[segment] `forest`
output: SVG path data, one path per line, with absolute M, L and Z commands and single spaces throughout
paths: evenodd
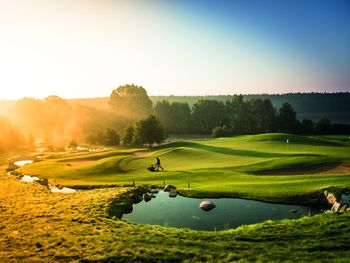
M 350 134 L 349 122 L 350 108 L 350 93 L 303 93 L 276 95 L 250 95 L 179 97 L 175 96 L 155 97 L 148 96 L 147 92 L 143 87 L 128 84 L 119 87 L 111 92 L 111 96 L 104 98 L 66 99 L 55 96 L 50 96 L 44 99 L 24 98 L 14 101 L 0 101 L 0 120 L 2 128 L 0 132 L 0 151 L 4 152 L 10 149 L 30 147 L 39 142 L 46 147 L 57 148 L 73 143 L 84 143 L 108 145 L 116 145 L 122 142 L 126 145 L 138 145 L 160 143 L 168 134 L 203 134 L 217 137 L 274 132 L 283 132 L 297 134 Z M 142 127 L 148 127 L 147 119 L 157 130 L 158 137 L 152 141 Z M 336 118 L 328 118 L 327 114 L 343 116 L 344 120 L 340 121 Z M 312 117 L 308 118 L 300 118 L 301 114 Z M 322 111 L 327 113 L 322 116 Z M 315 119 L 318 114 L 319 118 Z

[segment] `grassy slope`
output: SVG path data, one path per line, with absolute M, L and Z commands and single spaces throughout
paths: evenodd
M 100 189 L 70 194 L 50 194 L 42 185 L 22 183 L 13 176 L 8 176 L 1 168 L 0 173 L 0 262 L 146 262 L 195 262 L 204 261 L 223 262 L 234 261 L 247 262 L 258 261 L 269 262 L 273 261 L 288 262 L 342 261 L 347 262 L 350 256 L 350 246 L 348 241 L 350 237 L 350 214 L 328 214 L 294 220 L 270 221 L 260 224 L 244 226 L 237 229 L 217 232 L 205 232 L 145 225 L 132 225 L 118 219 L 108 218 L 107 211 L 110 201 L 128 190 L 122 189 Z
M 22 167 L 22 172 L 49 178 L 49 180 L 66 185 L 101 184 L 112 184 L 131 185 L 133 180 L 138 184 L 150 184 L 163 185 L 163 182 L 174 184 L 186 195 L 234 196 L 264 200 L 274 200 L 289 202 L 293 197 L 307 194 L 325 188 L 333 186 L 343 186 L 350 187 L 350 174 L 318 174 L 259 176 L 253 174 L 258 171 L 281 168 L 300 167 L 312 164 L 331 162 L 350 162 L 350 145 L 335 139 L 297 136 L 282 134 L 264 134 L 251 136 L 240 136 L 232 138 L 186 142 L 175 142 L 160 147 L 151 152 L 138 156 L 129 154 L 134 150 L 117 150 L 106 154 L 81 156 L 75 160 L 96 159 L 94 163 L 80 167 L 71 167 L 66 165 L 71 159 L 56 159 L 39 162 Z M 155 161 L 155 156 L 159 156 L 166 170 L 162 173 L 148 173 L 145 168 Z M 188 183 L 192 184 L 191 189 L 187 188 Z M 288 137 L 289 144 L 285 143 Z

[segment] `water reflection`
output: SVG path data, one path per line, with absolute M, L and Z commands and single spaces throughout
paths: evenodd
M 40 179 L 40 178 L 33 176 L 28 175 L 24 175 L 21 179 L 21 181 L 26 182 L 32 182 L 39 181 Z
M 309 207 L 297 205 L 291 205 L 268 203 L 250 200 L 227 198 L 214 199 L 208 198 L 204 199 L 190 198 L 179 196 L 175 198 L 169 198 L 168 193 L 160 191 L 155 198 L 148 202 L 143 201 L 135 205 L 132 213 L 123 215 L 124 220 L 134 223 L 151 224 L 200 230 L 219 230 L 237 227 L 241 225 L 262 222 L 266 220 L 291 219 L 298 218 L 307 215 L 313 215 L 320 212 L 320 210 Z M 198 205 L 204 200 L 212 201 L 216 206 L 216 208 L 208 212 L 201 210 Z
M 65 187 L 59 188 L 55 186 L 51 186 L 53 187 L 50 187 L 50 191 L 53 193 L 73 193 L 77 192 L 77 190 L 70 188 Z

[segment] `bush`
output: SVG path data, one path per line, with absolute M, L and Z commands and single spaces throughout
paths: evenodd
M 86 142 L 91 144 L 94 145 L 100 144 L 101 145 L 111 146 L 115 146 L 120 144 L 120 137 L 118 133 L 113 129 L 108 128 L 103 134 L 103 132 L 99 132 L 95 134 L 91 134 L 86 138 Z
M 224 125 L 225 126 L 219 126 L 215 127 L 212 131 L 212 138 L 227 137 L 232 136 L 232 129 L 231 129 Z

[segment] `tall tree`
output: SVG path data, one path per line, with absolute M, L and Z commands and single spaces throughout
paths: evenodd
M 234 95 L 232 99 L 231 100 L 227 100 L 225 104 L 225 121 L 224 119 L 225 124 L 229 127 L 231 127 L 233 135 L 234 134 L 246 134 L 250 132 L 251 128 L 251 123 L 252 123 L 250 111 L 248 104 L 243 100 L 243 96 L 241 95 Z
M 301 123 L 301 130 L 303 134 L 313 134 L 314 132 L 315 123 L 311 120 L 307 119 L 303 119 Z
M 133 138 L 134 134 L 134 129 L 133 125 L 129 125 L 125 131 L 125 133 L 122 139 L 123 141 L 124 146 L 128 146 L 132 145 Z
M 143 87 L 130 84 L 120 86 L 116 89 L 112 91 L 109 102 L 113 107 L 119 115 L 125 116 L 135 120 L 146 116 L 151 113 L 152 109 L 152 102 L 148 96 L 146 91 Z
M 23 148 L 23 145 L 25 145 L 25 138 L 21 132 L 16 127 L 12 125 L 11 121 L 4 117 L 0 115 L 0 128 L 1 126 L 0 133 L 0 152 L 3 152 L 10 151 L 18 149 Z
M 315 127 L 315 131 L 320 134 L 326 134 L 330 132 L 331 125 L 330 121 L 326 118 L 322 118 L 316 123 Z
M 252 133 L 263 133 L 270 132 L 274 131 L 275 127 L 276 117 L 276 111 L 272 104 L 270 100 L 266 99 L 253 99 L 248 102 L 248 106 L 250 110 L 250 115 L 251 113 L 250 120 L 251 120 L 250 127 Z
M 119 145 L 120 141 L 120 137 L 114 129 L 108 128 L 105 133 L 105 140 L 104 144 L 108 146 L 112 146 Z
M 296 113 L 293 108 L 291 104 L 285 102 L 279 110 L 278 122 L 280 131 L 283 132 L 292 133 L 296 133 L 299 131 L 300 125 L 299 121 L 296 118 Z
M 194 128 L 198 130 L 200 133 L 207 134 L 211 134 L 214 127 L 221 126 L 224 120 L 224 114 L 225 108 L 223 103 L 215 100 L 201 100 L 193 105 L 193 110 L 192 114 L 193 122 L 195 126 Z
M 171 130 L 171 132 L 178 134 L 190 132 L 191 128 L 191 110 L 188 104 L 186 103 L 181 103 L 175 102 L 170 105 L 171 113 L 170 118 L 172 123 Z
M 170 104 L 167 100 L 162 100 L 164 101 L 158 101 L 154 108 L 154 112 L 155 114 L 159 119 L 164 128 L 167 132 L 172 132 L 173 121 L 171 117 L 172 113 L 172 110 Z
M 191 110 L 188 103 L 184 103 L 174 102 L 170 104 L 168 101 L 164 100 L 157 103 L 154 109 L 155 114 L 159 119 L 167 133 L 173 133 L 177 134 L 188 133 L 191 127 Z
M 136 122 L 134 126 L 133 140 L 133 144 L 136 145 L 141 146 L 141 148 L 144 144 L 148 144 L 150 148 L 155 143 L 159 143 L 163 142 L 165 138 L 163 128 L 158 118 L 153 115 L 150 115 L 149 117 Z

